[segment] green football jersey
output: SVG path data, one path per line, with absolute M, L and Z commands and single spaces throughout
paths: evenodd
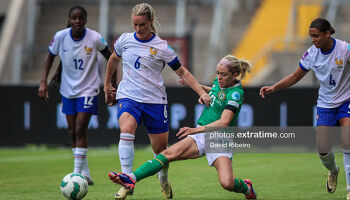
M 212 88 L 209 93 L 211 100 L 209 107 L 205 107 L 197 123 L 199 126 L 204 126 L 220 119 L 223 111 L 227 105 L 233 106 L 236 110 L 233 118 L 229 125 L 230 126 L 236 126 L 238 117 L 241 108 L 242 102 L 243 104 L 244 94 L 243 89 L 240 82 L 229 88 L 220 89 L 217 77 L 214 81 Z

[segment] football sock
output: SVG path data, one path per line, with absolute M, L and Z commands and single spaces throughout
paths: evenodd
M 320 155 L 319 156 L 321 160 L 323 165 L 333 174 L 337 173 L 338 169 L 338 166 L 336 165 L 334 153 L 333 152 L 329 152 L 328 154 L 324 156 Z
M 160 182 L 160 183 L 164 183 L 168 182 L 168 174 L 169 164 L 166 165 L 166 166 L 161 169 L 158 173 L 158 175 L 157 175 Z M 158 154 L 154 154 L 155 158 L 157 155 Z
M 155 158 L 146 162 L 132 173 L 131 175 L 133 178 L 133 176 L 135 177 L 134 181 L 139 181 L 147 177 L 155 174 L 161 170 L 163 168 L 168 165 L 168 160 L 164 155 L 160 154 L 158 154 Z
M 87 156 L 86 156 L 83 162 L 83 164 L 82 173 L 81 171 L 82 175 L 87 176 L 90 178 L 91 178 L 89 169 L 88 165 Z
M 134 156 L 134 141 L 135 135 L 130 133 L 121 133 L 120 135 L 120 139 L 118 147 L 119 157 L 121 165 L 121 169 L 123 173 L 131 173 L 132 171 Z
M 242 193 L 246 195 L 249 195 L 250 194 L 250 190 L 248 190 L 248 186 L 247 185 L 242 179 L 238 178 L 235 177 L 234 180 L 234 186 L 233 191 L 238 193 Z
M 78 173 L 81 174 L 85 158 L 86 158 L 87 150 L 89 149 L 85 148 L 76 147 L 75 149 L 74 156 L 74 173 Z
M 350 190 L 350 149 L 344 150 L 343 148 L 343 160 L 345 172 L 346 177 L 347 187 L 347 188 L 345 189 Z

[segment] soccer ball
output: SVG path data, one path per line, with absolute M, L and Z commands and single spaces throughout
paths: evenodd
M 71 200 L 78 200 L 83 199 L 83 197 L 87 194 L 88 190 L 88 183 L 84 176 L 80 174 L 76 173 L 69 173 L 71 174 L 67 174 L 62 180 L 60 186 L 62 194 L 68 199 Z

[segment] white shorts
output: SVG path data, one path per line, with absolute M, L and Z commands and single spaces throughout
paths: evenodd
M 205 142 L 205 133 L 197 133 L 199 134 L 189 135 L 188 136 L 194 139 L 197 145 L 197 146 L 199 153 L 199 157 L 206 155 L 206 156 L 209 166 L 213 166 L 214 161 L 218 158 L 223 156 L 227 157 L 232 160 L 233 153 L 206 153 Z

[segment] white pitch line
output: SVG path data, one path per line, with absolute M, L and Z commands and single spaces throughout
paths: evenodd
M 47 161 L 48 160 L 56 160 L 73 159 L 73 157 L 72 153 L 63 153 L 61 154 L 42 155 L 28 156 L 15 157 L 5 158 L 0 158 L 0 163 L 13 162 L 33 161 L 38 161 L 43 160 Z M 93 152 L 88 152 L 88 157 L 97 157 L 106 156 L 117 155 L 117 152 L 115 151 L 91 151 Z

